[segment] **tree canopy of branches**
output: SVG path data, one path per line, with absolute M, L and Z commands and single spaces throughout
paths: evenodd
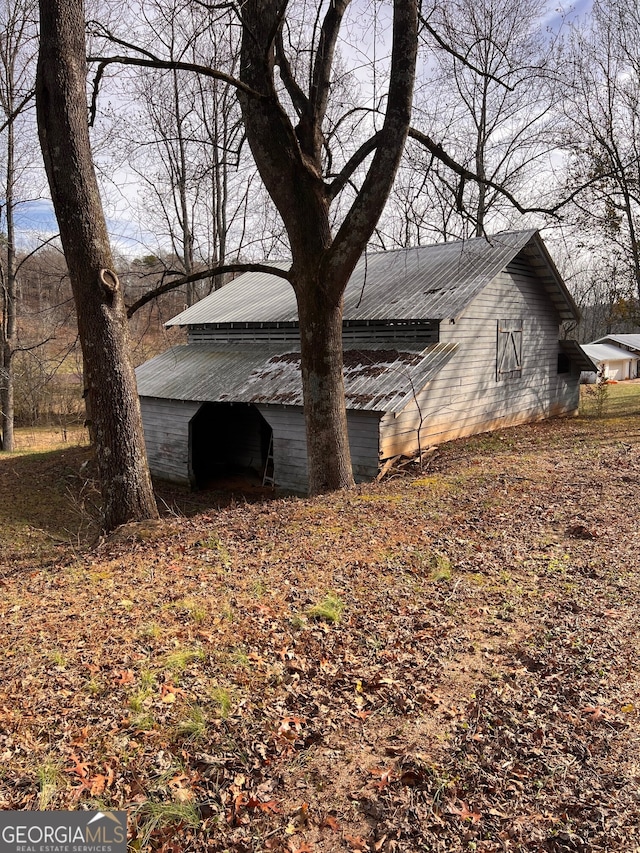
M 394 243 L 404 245 L 432 240 L 479 236 L 511 226 L 522 214 L 513 203 L 516 196 L 522 208 L 531 205 L 544 194 L 535 176 L 549 167 L 556 139 L 552 131 L 559 100 L 559 42 L 556 35 L 544 31 L 542 25 L 547 5 L 545 0 L 444 0 L 422 6 L 420 39 L 430 60 L 417 84 L 413 120 L 414 130 L 394 193 L 391 214 L 395 218 L 386 229 Z M 432 142 L 439 140 L 440 151 Z
M 613 301 L 631 296 L 640 297 L 640 13 L 634 0 L 596 0 L 591 18 L 575 31 L 572 47 L 572 65 L 573 75 L 571 96 L 566 103 L 569 150 L 571 155 L 568 181 L 571 185 L 587 180 L 591 181 L 590 189 L 576 198 L 577 215 L 575 219 L 585 245 L 601 257 L 602 273 L 612 284 L 611 297 Z

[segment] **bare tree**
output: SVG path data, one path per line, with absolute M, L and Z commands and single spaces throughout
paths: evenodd
M 469 178 L 454 170 L 431 149 L 425 153 L 422 144 L 411 141 L 407 151 L 408 164 L 399 188 L 405 198 L 396 201 L 408 237 L 418 242 L 424 233 L 447 237 L 479 236 L 510 224 L 518 213 L 506 194 L 531 199 L 543 189 L 535 179 L 541 170 L 549 170 L 556 139 L 552 131 L 558 84 L 557 39 L 541 26 L 547 3 L 543 0 L 447 0 L 422 6 L 421 37 L 434 58 L 433 67 L 417 90 L 414 127 L 440 142 L 450 158 L 469 172 Z
M 571 97 L 567 99 L 567 137 L 570 159 L 567 182 L 571 186 L 586 180 L 590 181 L 589 189 L 575 198 L 576 212 L 575 219 L 583 244 L 601 257 L 602 274 L 617 282 L 617 298 L 640 297 L 640 14 L 636 3 L 629 0 L 596 0 L 591 19 L 581 28 L 576 28 L 572 48 L 573 83 Z
M 77 311 L 79 335 L 84 359 L 87 402 L 90 415 L 103 501 L 104 527 L 110 529 L 128 521 L 157 517 L 157 511 L 147 464 L 139 403 L 130 355 L 127 321 L 121 285 L 116 275 L 91 155 L 87 117 L 84 9 L 82 0 L 40 0 L 40 48 L 37 76 L 37 109 L 39 136 L 52 198 L 68 267 Z
M 99 78 L 111 62 L 188 71 L 231 83 L 237 89 L 246 136 L 260 176 L 284 224 L 293 261 L 287 274 L 296 294 L 301 333 L 301 366 L 311 494 L 353 485 L 348 438 L 342 369 L 342 302 L 345 286 L 379 219 L 391 189 L 409 128 L 417 49 L 417 9 L 415 0 L 395 0 L 387 91 L 379 130 L 373 122 L 363 125 L 371 134 L 356 151 L 340 145 L 352 127 L 353 109 L 347 109 L 340 120 L 328 110 L 337 84 L 334 61 L 349 0 L 314 5 L 311 18 L 308 6 L 292 3 L 283 6 L 275 0 L 248 0 L 235 10 L 241 26 L 241 52 L 239 78 L 217 68 L 158 56 L 118 39 L 128 55 L 97 57 Z M 209 8 L 212 16 L 221 14 L 216 4 L 201 4 Z M 363 103 L 362 115 L 371 116 L 371 103 Z
M 331 93 L 333 56 L 348 2 L 335 0 L 321 19 L 319 7 L 310 50 L 312 58 L 306 79 L 297 79 L 288 45 L 286 15 L 277 0 L 247 0 L 240 9 L 243 28 L 240 79 L 246 85 L 239 93 L 247 137 L 263 181 L 284 222 L 290 242 L 293 260 L 289 275 L 296 295 L 301 334 L 301 365 L 311 494 L 349 486 L 353 483 L 347 432 L 343 379 L 342 328 L 342 299 L 347 282 L 381 215 L 397 171 L 410 122 L 417 47 L 417 9 L 414 0 L 395 0 L 392 50 L 385 115 L 381 130 L 360 150 L 355 157 L 374 151 L 365 177 L 351 205 L 334 233 L 331 228 L 330 207 L 355 170 L 355 161 L 349 161 L 334 179 L 327 183 L 323 153 L 326 142 L 324 122 Z M 289 116 L 278 74 L 295 113 L 295 126 Z
M 21 139 L 20 128 L 25 129 L 27 109 L 33 98 L 36 46 L 36 17 L 37 3 L 33 0 L 3 0 L 0 4 L 0 113 L 4 120 L 2 130 L 2 218 L 5 231 L 0 244 L 0 408 L 1 412 L 0 435 L 0 448 L 9 451 L 14 450 L 14 356 L 18 347 L 18 282 L 19 264 L 16 245 L 16 211 L 23 197 L 25 167 L 32 164 L 36 155 L 32 147 L 24 142 L 24 137 L 29 138 L 26 132 Z
M 235 91 L 225 82 L 196 75 L 187 75 L 174 68 L 145 70 L 130 81 L 129 97 L 136 107 L 130 111 L 119 109 L 108 129 L 112 149 L 114 137 L 118 138 L 117 149 L 122 160 L 137 177 L 141 192 L 137 203 L 143 209 L 134 211 L 165 250 L 156 252 L 159 258 L 166 261 L 166 269 L 189 276 L 197 270 L 207 269 L 225 261 L 229 252 L 235 259 L 240 255 L 246 233 L 243 223 L 247 214 L 249 181 L 238 174 L 242 163 L 243 128 Z M 206 61 L 234 72 L 238 61 L 239 39 L 236 28 L 209 22 L 206 10 L 196 4 L 185 5 L 177 0 L 150 0 L 146 5 L 147 34 L 145 40 L 174 62 L 186 60 L 194 64 Z M 187 303 L 191 304 L 203 294 L 195 279 L 187 287 Z M 91 26 L 95 34 L 109 36 L 109 31 L 97 21 Z M 222 286 L 222 277 L 207 282 L 210 288 Z

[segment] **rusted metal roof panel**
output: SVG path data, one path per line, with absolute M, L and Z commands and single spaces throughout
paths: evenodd
M 231 344 L 199 345 L 192 344 L 171 349 L 141 366 L 137 371 L 139 396 L 214 402 L 237 402 L 302 406 L 302 393 L 299 350 L 285 344 L 279 347 L 239 346 Z M 423 349 L 399 343 L 397 347 L 387 342 L 383 346 L 364 349 L 347 349 L 344 353 L 344 376 L 347 409 L 386 412 L 399 412 L 425 384 L 433 378 L 456 351 L 458 344 L 432 344 Z
M 471 300 L 520 252 L 527 246 L 527 256 L 535 262 L 561 307 L 568 303 L 567 316 L 573 316 L 575 307 L 536 231 L 526 230 L 495 235 L 489 239 L 479 238 L 365 255 L 361 258 L 346 288 L 344 303 L 344 320 L 435 320 L 457 317 Z M 265 273 L 246 273 L 170 320 L 167 325 L 283 323 L 297 322 L 297 309 L 293 289 L 285 279 Z

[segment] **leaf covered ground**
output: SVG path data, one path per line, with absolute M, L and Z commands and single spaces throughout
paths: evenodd
M 639 629 L 640 384 L 613 387 L 608 416 L 549 421 L 444 445 L 421 472 L 414 468 L 349 493 L 315 499 L 223 500 L 215 493 L 160 492 L 169 513 L 160 523 L 127 526 L 106 539 L 88 543 L 95 499 L 85 472 L 86 447 L 0 457 L 2 552 L 0 556 L 0 809 L 127 808 L 133 849 L 176 851 L 377 851 L 400 852 L 633 851 L 640 849 L 640 720 Z

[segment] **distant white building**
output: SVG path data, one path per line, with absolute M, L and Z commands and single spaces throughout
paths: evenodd
M 609 335 L 581 347 L 598 367 L 603 366 L 605 378 L 612 381 L 620 381 L 637 378 L 639 374 L 640 350 L 640 334 L 625 334 L 621 335 Z M 583 381 L 595 382 L 597 374 L 586 372 L 583 376 Z

